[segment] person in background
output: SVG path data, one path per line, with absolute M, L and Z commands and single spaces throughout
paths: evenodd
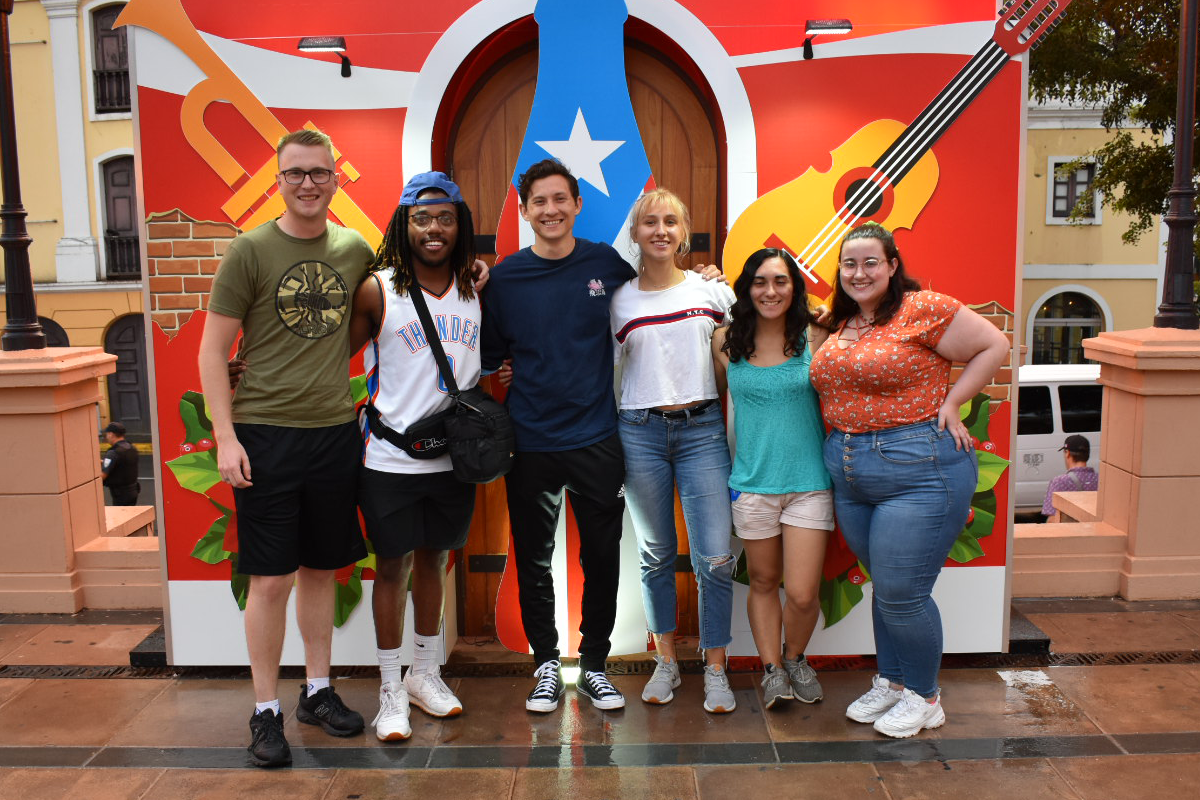
M 138 481 L 138 452 L 135 446 L 125 439 L 126 429 L 122 423 L 113 421 L 104 430 L 104 438 L 110 447 L 102 457 L 101 464 L 103 484 L 109 489 L 113 506 L 131 506 L 136 504 L 140 488 Z
M 1055 492 L 1094 491 L 1098 490 L 1098 473 L 1088 466 L 1090 455 L 1090 443 L 1084 436 L 1076 434 L 1068 436 L 1060 450 L 1064 455 L 1064 461 L 1067 472 L 1052 479 L 1049 483 L 1042 510 L 1047 522 L 1061 522 L 1061 515 L 1053 506 L 1052 498 Z
M 750 627 L 765 672 L 761 681 L 764 707 L 771 709 L 781 701 L 796 699 L 810 704 L 823 698 L 823 690 L 804 653 L 818 620 L 821 569 L 829 533 L 834 528 L 830 478 L 821 459 L 821 443 L 824 433 L 817 397 L 810 383 L 810 330 L 815 332 L 804 283 L 796 261 L 782 249 L 764 248 L 752 253 L 733 287 L 737 298 L 729 327 L 718 329 L 711 342 L 718 384 L 723 393 L 727 385 L 733 404 L 736 448 L 729 482 L 733 522 L 746 554 L 750 591 L 746 602 Z M 784 583 L 784 601 L 781 608 L 779 585 Z
M 674 508 L 676 486 L 684 512 L 692 566 L 698 586 L 700 646 L 706 660 L 704 710 L 713 713 L 732 712 L 737 704 L 726 673 L 726 648 L 731 640 L 732 577 L 735 560 L 731 552 L 731 519 L 728 491 L 730 458 L 710 350 L 712 332 L 723 323 L 735 296 L 726 283 L 706 280 L 677 263 L 690 249 L 690 217 L 682 201 L 667 189 L 656 189 L 641 196 L 631 210 L 630 237 L 639 250 L 638 276 L 615 291 L 611 313 L 617 360 L 622 366 L 618 427 L 624 452 L 626 496 L 639 546 L 643 600 L 650 632 L 654 636 L 656 668 L 641 695 L 644 703 L 668 704 L 681 681 L 675 641 L 677 609 L 676 586 L 677 535 Z
M 950 296 L 924 290 L 909 277 L 890 231 L 869 222 L 848 232 L 841 243 L 838 280 L 833 294 L 831 334 L 813 358 L 811 375 L 831 431 L 824 443 L 824 462 L 833 480 L 836 515 L 843 537 L 873 579 L 872 613 L 878 668 L 871 689 L 847 708 L 847 716 L 893 738 L 906 738 L 945 722 L 937 680 L 944 640 L 941 619 L 931 592 L 952 545 L 965 524 L 979 478 L 972 440 L 961 418 L 961 408 L 991 380 L 1011 347 L 1006 336 L 988 321 Z M 953 386 L 948 382 L 953 361 L 966 364 Z

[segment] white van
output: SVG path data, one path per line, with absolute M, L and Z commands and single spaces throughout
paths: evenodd
M 1015 461 L 1016 488 L 1014 505 L 1017 513 L 1041 511 L 1049 480 L 1065 472 L 1063 455 L 1059 451 L 1068 435 L 1079 434 L 1087 438 L 1091 446 L 1089 465 L 1098 469 L 1100 453 L 1100 434 L 1102 387 L 1098 382 L 1100 365 L 1028 365 L 1019 367 L 1018 378 L 1019 384 L 1017 454 Z

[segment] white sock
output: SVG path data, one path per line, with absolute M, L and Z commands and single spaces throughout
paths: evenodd
M 414 660 L 411 670 L 412 674 L 438 674 L 440 670 L 437 660 L 439 635 L 425 636 L 415 633 L 414 644 Z
M 269 709 L 273 711 L 277 717 L 281 712 L 279 699 L 275 699 L 270 701 L 260 703 L 256 703 L 256 713 L 260 713 Z
M 308 678 L 307 689 L 307 696 L 311 697 L 316 693 L 330 686 L 330 680 L 327 676 L 322 678 Z
M 390 683 L 394 685 L 399 685 L 401 681 L 402 667 L 401 660 L 401 648 L 393 649 L 377 649 L 377 657 L 380 669 L 382 683 Z

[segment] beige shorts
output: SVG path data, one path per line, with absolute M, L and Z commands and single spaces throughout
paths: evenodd
M 830 530 L 834 529 L 832 489 L 780 494 L 761 494 L 742 492 L 732 504 L 733 521 L 737 536 L 742 539 L 767 539 L 782 534 L 782 525 L 819 530 Z

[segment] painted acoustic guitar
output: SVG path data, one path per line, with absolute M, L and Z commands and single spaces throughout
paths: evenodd
M 815 300 L 830 296 L 836 270 L 836 249 L 845 232 L 868 220 L 893 228 L 911 228 L 936 187 L 940 169 L 931 148 L 1012 57 L 1031 49 L 1057 25 L 1070 0 L 1010 0 L 1002 9 L 992 37 L 909 126 L 894 120 L 877 120 L 860 129 L 832 153 L 832 168 L 824 174 L 813 169 L 756 199 L 737 219 L 727 237 L 722 262 L 732 283 L 750 254 L 764 246 L 780 247 L 794 254 L 809 284 L 808 290 Z M 830 198 L 827 206 L 819 198 Z

